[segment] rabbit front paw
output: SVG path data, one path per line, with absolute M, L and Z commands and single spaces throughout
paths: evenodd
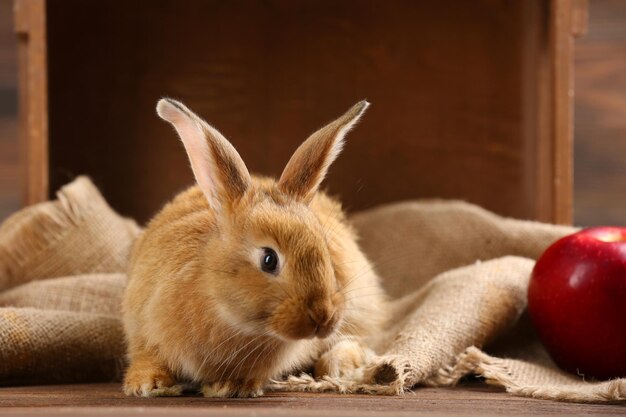
M 345 378 L 352 378 L 356 377 L 355 373 L 367 363 L 370 358 L 374 356 L 374 353 L 360 342 L 353 340 L 342 340 L 335 344 L 318 359 L 314 369 L 314 377 L 320 377 L 325 376 Z
M 147 397 L 172 396 L 177 396 L 182 395 L 183 387 L 176 382 L 166 371 L 159 367 L 154 368 L 150 367 L 139 367 L 131 365 L 126 374 L 123 386 L 124 393 L 128 396 Z
M 245 398 L 258 397 L 263 395 L 263 385 L 260 381 L 252 379 L 254 380 L 235 380 L 221 381 L 205 384 L 203 385 L 201 390 L 204 396 L 204 397 L 215 398 Z

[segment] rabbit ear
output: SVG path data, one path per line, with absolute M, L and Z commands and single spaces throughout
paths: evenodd
M 237 151 L 224 137 L 221 133 L 200 118 L 180 102 L 169 99 L 161 99 L 157 105 L 157 113 L 163 119 L 171 123 L 179 134 L 188 155 L 197 183 L 205 195 L 211 207 L 216 211 L 220 210 L 223 203 L 231 203 L 242 196 L 250 185 L 251 180 L 249 172 Z
M 367 101 L 363 100 L 355 105 L 342 116 L 311 135 L 295 152 L 286 166 L 279 181 L 279 188 L 284 192 L 306 203 L 310 202 L 327 172 L 330 165 L 336 158 L 342 149 L 345 135 L 356 123 L 369 105 Z

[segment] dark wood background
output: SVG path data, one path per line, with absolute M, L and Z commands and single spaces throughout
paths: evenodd
M 582 225 L 613 224 L 626 225 L 626 0 L 590 0 L 590 17 L 589 32 L 576 43 L 575 79 L 575 131 L 574 203 L 575 223 Z
M 18 158 L 17 129 L 17 58 L 16 41 L 13 28 L 12 0 L 0 0 L 0 219 L 4 219 L 9 214 L 19 208 L 20 202 L 20 192 Z
M 580 225 L 603 224 L 626 224 L 626 166 L 624 162 L 626 151 L 626 0 L 591 0 L 589 33 L 577 41 L 576 48 L 575 153 L 575 222 Z M 12 24 L 11 0 L 0 0 L 0 219 L 19 207 L 19 178 L 17 165 L 16 122 L 16 54 Z
M 536 51 L 549 47 L 548 28 L 553 24 L 545 0 L 512 1 L 500 0 L 395 0 L 383 3 L 377 0 L 274 0 L 190 1 L 152 0 L 148 9 L 143 1 L 111 0 L 104 1 L 65 0 L 47 2 L 49 190 L 53 192 L 81 173 L 90 175 L 112 206 L 121 213 L 145 221 L 169 199 L 193 182 L 187 159 L 170 127 L 155 117 L 154 105 L 162 95 L 179 98 L 223 132 L 233 143 L 252 172 L 277 177 L 293 151 L 309 134 L 365 97 L 374 104 L 347 141 L 346 150 L 334 164 L 324 185 L 350 212 L 409 198 L 446 198 L 463 199 L 513 217 L 570 222 L 570 179 L 547 154 L 560 150 L 562 132 L 536 116 L 539 111 L 548 118 L 559 101 L 555 85 L 540 72 L 550 64 Z M 553 186 L 555 178 L 562 178 L 563 187 Z M 571 54 L 559 55 L 570 64 Z

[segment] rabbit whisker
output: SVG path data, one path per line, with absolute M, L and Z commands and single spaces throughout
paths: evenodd
M 230 380 L 232 376 L 236 375 L 236 374 L 241 366 L 242 367 L 245 362 L 246 359 L 256 351 L 260 348 L 263 348 L 265 345 L 265 343 L 262 339 L 261 342 L 257 345 L 252 348 L 244 357 L 240 359 L 237 365 L 233 367 L 226 380 Z M 268 333 L 267 331 L 266 334 Z
M 216 369 L 216 374 L 222 366 L 223 364 L 224 368 L 218 379 L 220 381 L 224 380 L 222 379 L 229 366 L 233 360 L 237 357 L 237 355 L 250 345 L 255 342 L 259 339 L 265 336 L 265 334 L 261 334 L 254 337 L 253 338 L 230 355 L 228 362 L 225 362 Z

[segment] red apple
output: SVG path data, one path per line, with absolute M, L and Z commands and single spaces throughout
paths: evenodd
M 626 376 L 626 227 L 596 227 L 587 229 L 560 239 L 547 249 L 537 262 L 532 273 L 528 291 L 528 307 L 531 318 L 541 340 L 556 363 L 567 371 L 601 379 Z

